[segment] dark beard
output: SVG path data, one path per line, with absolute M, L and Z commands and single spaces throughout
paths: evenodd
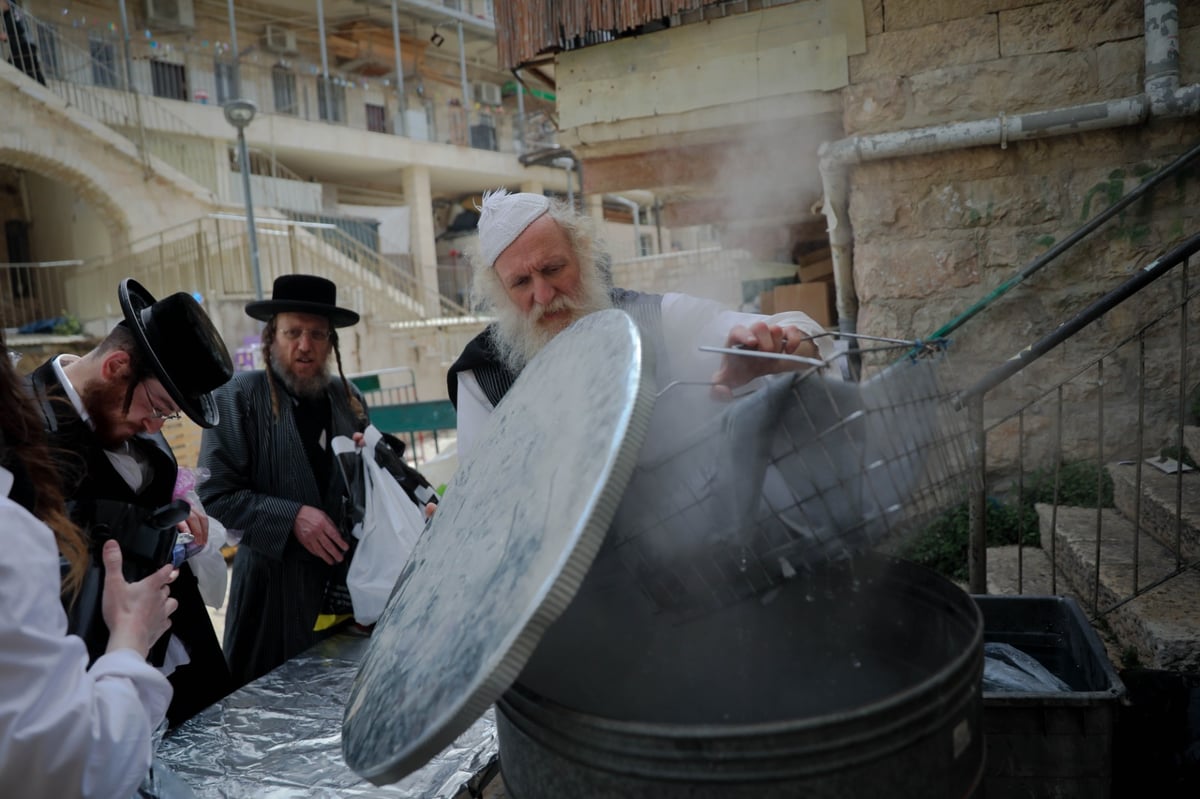
M 275 378 L 279 380 L 292 395 L 302 399 L 316 399 L 322 396 L 330 384 L 331 379 L 327 370 L 310 378 L 299 378 L 290 372 L 280 367 L 273 360 L 269 367 Z
M 105 448 L 110 449 L 120 445 L 127 441 L 129 436 L 116 432 L 116 428 L 127 411 L 126 400 L 129 384 L 96 380 L 84 386 L 80 392 L 80 399 L 92 422 L 95 434 Z

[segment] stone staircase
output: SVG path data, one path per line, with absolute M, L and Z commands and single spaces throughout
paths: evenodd
M 1200 672 L 1200 565 L 1187 568 L 1200 558 L 1200 470 L 1182 474 L 1182 503 L 1177 513 L 1177 477 L 1143 463 L 1140 508 L 1135 508 L 1138 495 L 1135 464 L 1121 462 L 1106 467 L 1113 480 L 1115 508 L 1099 512 L 1094 508 L 1037 506 L 1042 547 L 997 547 L 988 549 L 988 592 L 994 594 L 1073 594 L 1099 631 L 1114 664 L 1129 663 L 1134 653 L 1140 666 L 1173 671 Z M 1192 453 L 1200 452 L 1200 427 L 1185 427 L 1185 447 Z M 1135 537 L 1134 515 L 1140 515 L 1142 535 Z M 1176 558 L 1177 540 L 1183 558 Z M 1096 620 L 1096 607 L 1104 616 Z

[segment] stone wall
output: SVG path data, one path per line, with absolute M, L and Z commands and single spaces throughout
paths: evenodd
M 1177 120 L 1152 120 L 1140 126 L 868 163 L 852 169 L 850 213 L 854 239 L 854 280 L 860 300 L 858 331 L 877 335 L 926 336 L 977 302 L 1153 172 L 1200 142 L 1195 117 Z M 844 93 L 846 135 L 875 133 L 1042 110 L 1125 97 L 1141 92 L 1143 75 L 1142 4 L 1139 0 L 1056 0 L 1032 4 L 1025 0 L 866 0 L 868 53 L 851 58 L 851 85 Z M 1041 272 L 1013 290 L 954 333 L 952 380 L 963 386 L 1049 332 L 1172 246 L 1200 230 L 1200 167 L 1193 165 L 1181 176 L 1167 181 Z M 1180 374 L 1178 312 L 1180 269 L 1151 289 L 1133 298 L 987 398 L 987 418 L 994 423 L 1166 314 L 1146 332 L 1146 448 L 1157 448 L 1175 418 Z M 1104 394 L 1104 452 L 1113 458 L 1132 451 L 1137 415 L 1138 352 L 1136 340 L 1105 361 L 1103 378 L 1085 373 L 1066 390 L 1063 435 L 1068 457 L 1095 457 L 1099 392 Z M 1025 416 L 1026 459 L 1046 462 L 1057 428 L 1057 400 L 1050 396 Z M 1183 86 L 1200 81 L 1200 5 L 1180 2 Z M 989 440 L 989 466 L 1007 471 L 1017 450 L 1015 419 Z M 1200 346 L 1190 346 L 1186 390 L 1200 382 Z M 1192 340 L 1200 327 L 1193 301 Z M 1193 258 L 1191 292 L 1198 284 Z

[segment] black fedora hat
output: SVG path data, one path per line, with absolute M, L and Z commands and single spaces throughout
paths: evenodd
M 344 327 L 356 324 L 360 318 L 358 312 L 336 306 L 336 285 L 328 279 L 313 275 L 291 274 L 278 276 L 273 283 L 272 299 L 255 301 L 247 304 L 245 310 L 250 317 L 262 321 L 268 321 L 276 314 L 286 312 L 313 314 L 328 318 L 333 327 Z
M 125 278 L 119 286 L 119 298 L 126 324 L 132 332 L 153 372 L 183 412 L 201 427 L 211 428 L 219 423 L 219 413 L 211 392 L 227 382 L 233 375 L 233 363 L 222 338 L 195 298 L 182 291 L 157 301 L 141 284 L 131 278 Z

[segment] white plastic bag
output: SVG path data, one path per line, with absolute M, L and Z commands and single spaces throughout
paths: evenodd
M 227 543 L 226 529 L 220 521 L 210 516 L 208 520 L 209 526 L 207 543 L 204 548 L 190 557 L 188 561 L 197 580 L 199 592 L 204 603 L 214 609 L 220 609 L 224 602 L 228 580 L 227 565 L 221 550 Z
M 375 463 L 375 447 L 383 437 L 372 424 L 364 430 L 365 446 L 358 450 L 363 469 L 364 501 L 363 522 L 355 525 L 353 533 L 359 539 L 347 573 L 347 582 L 356 621 L 364 625 L 374 624 L 381 615 L 394 586 L 424 527 L 424 515 L 390 473 Z M 350 438 L 339 436 L 332 442 L 335 455 L 353 451 L 354 445 Z

